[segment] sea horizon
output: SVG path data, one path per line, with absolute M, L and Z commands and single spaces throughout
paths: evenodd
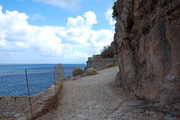
M 4 64 L 0 64 L 0 89 L 0 96 L 27 96 L 27 93 L 24 91 L 28 91 L 26 89 L 26 87 L 25 70 L 27 70 L 31 94 L 32 95 L 34 95 L 40 92 L 54 84 L 54 77 L 55 65 L 58 65 L 56 64 Z M 67 77 L 72 76 L 72 72 L 75 67 L 80 67 L 78 68 L 84 69 L 86 66 L 86 64 L 62 64 L 64 71 L 64 77 Z
M 51 64 L 56 64 L 54 65 L 61 64 L 87 64 L 85 63 L 0 63 L 0 65 L 31 65 L 44 64 L 48 64 L 46 65 Z

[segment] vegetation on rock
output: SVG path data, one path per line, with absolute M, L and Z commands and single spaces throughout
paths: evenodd
M 113 10 L 112 17 L 116 20 L 118 16 L 118 13 L 116 8 L 117 4 L 117 0 L 115 3 L 114 1 L 114 4 L 112 8 Z
M 113 47 L 108 45 L 109 46 L 105 46 L 102 51 L 101 53 L 101 57 L 106 58 L 113 58 L 114 56 L 114 54 Z
M 150 26 L 148 25 L 142 25 L 142 34 L 144 34 L 144 35 L 148 33 L 149 29 Z
M 74 68 L 73 73 L 72 71 L 72 75 L 75 76 L 73 77 L 78 76 L 83 74 L 83 70 L 80 68 Z

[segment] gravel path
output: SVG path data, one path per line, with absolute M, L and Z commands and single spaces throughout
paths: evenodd
M 121 98 L 116 93 L 112 88 L 112 86 L 114 82 L 116 74 L 118 71 L 118 67 L 112 67 L 114 68 L 106 69 L 101 71 L 96 75 L 91 76 L 83 77 L 77 80 L 71 81 L 65 81 L 63 85 L 63 88 L 61 94 L 61 98 L 58 109 L 52 111 L 40 118 L 40 120 L 75 120 L 94 119 L 98 120 L 107 119 L 107 114 L 110 114 L 114 108 L 118 106 L 118 104 L 122 102 Z
M 140 101 L 133 100 L 127 97 L 125 93 L 121 91 L 121 89 L 120 88 L 115 86 L 114 83 L 116 74 L 118 71 L 118 67 L 114 67 L 108 69 L 102 70 L 96 75 L 91 76 L 83 77 L 77 80 L 69 80 L 64 82 L 63 87 L 60 98 L 61 99 L 58 108 L 51 111 L 40 118 L 37 120 L 160 120 L 159 115 L 155 113 L 154 113 L 150 115 L 146 115 L 144 111 L 144 103 Z

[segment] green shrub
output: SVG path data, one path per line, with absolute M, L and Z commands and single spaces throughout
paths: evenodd
M 114 51 L 112 46 L 105 46 L 102 51 L 101 53 L 101 57 L 106 58 L 113 58 L 114 56 Z
M 114 2 L 114 4 L 112 8 L 113 10 L 112 17 L 116 20 L 117 20 L 118 14 L 118 12 L 116 8 L 117 4 L 117 2 L 118 1 Z
M 148 33 L 149 29 L 149 25 L 142 25 L 142 34 L 144 34 L 144 35 Z
M 72 71 L 72 75 L 75 76 L 73 77 L 78 76 L 83 74 L 83 70 L 80 68 L 74 68 L 73 73 Z

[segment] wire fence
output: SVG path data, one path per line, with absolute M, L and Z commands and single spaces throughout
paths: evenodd
M 28 69 L 23 70 L 9 71 L 5 71 L 0 73 L 0 120 L 13 119 L 34 119 L 49 111 L 50 108 L 57 106 L 62 85 L 62 80 L 64 76 L 64 70 L 61 64 L 59 64 L 52 68 Z

